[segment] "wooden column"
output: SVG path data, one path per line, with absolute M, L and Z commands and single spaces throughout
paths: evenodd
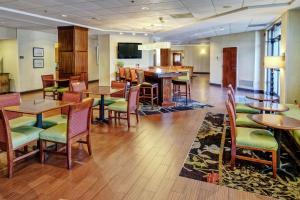
M 170 49 L 160 49 L 160 65 L 163 66 L 170 66 Z
M 58 59 L 59 67 L 59 78 L 68 78 L 74 75 L 80 75 L 83 81 L 85 81 L 88 85 L 88 29 L 86 28 L 75 26 L 66 26 L 62 27 L 58 27 L 58 49 L 59 55 Z

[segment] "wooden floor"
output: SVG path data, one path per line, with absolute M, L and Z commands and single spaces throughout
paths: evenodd
M 6 162 L 4 153 L 0 159 L 1 174 L 0 183 L 0 199 L 80 199 L 84 200 L 93 199 L 102 199 L 106 200 L 117 199 L 136 199 L 140 200 L 149 199 L 212 199 L 229 200 L 264 199 L 268 199 L 251 193 L 243 192 L 224 187 L 180 177 L 179 173 L 187 154 L 207 111 L 224 112 L 224 103 L 225 91 L 219 87 L 209 85 L 207 75 L 202 75 L 193 79 L 192 92 L 193 99 L 208 103 L 216 107 L 206 110 L 190 111 L 142 117 L 139 124 L 135 125 L 128 131 L 126 122 L 116 125 L 93 125 L 92 132 L 92 144 L 93 156 L 89 157 L 85 148 L 80 150 L 76 144 L 73 149 L 73 169 L 69 171 L 66 168 L 66 159 L 62 157 L 51 155 L 44 165 L 40 164 L 37 158 L 31 158 L 16 165 L 13 179 L 7 179 L 5 175 L 6 171 L 4 167 Z M 42 97 L 41 93 L 23 95 L 23 99 Z

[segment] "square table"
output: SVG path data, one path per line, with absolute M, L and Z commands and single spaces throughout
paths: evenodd
M 99 109 L 99 118 L 97 120 L 100 122 L 109 122 L 105 119 L 104 110 L 104 96 L 106 95 L 110 95 L 114 93 L 119 92 L 125 89 L 121 88 L 113 88 L 110 86 L 98 86 L 89 89 L 85 91 L 83 91 L 83 93 L 96 95 L 100 95 L 101 96 L 100 100 Z
M 42 113 L 53 110 L 61 108 L 67 106 L 71 105 L 73 103 L 67 102 L 59 101 L 47 99 L 36 99 L 34 100 L 27 100 L 21 101 L 20 105 L 16 106 L 11 106 L 3 108 L 6 109 L 4 110 L 20 113 L 25 114 L 36 115 L 36 127 L 41 128 L 43 127 L 43 123 L 42 122 L 43 118 Z

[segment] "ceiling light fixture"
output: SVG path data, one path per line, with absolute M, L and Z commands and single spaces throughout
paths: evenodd
M 148 7 L 143 7 L 140 9 L 145 10 L 150 10 L 150 8 Z
M 123 32 L 118 33 L 121 35 L 123 35 Z
M 232 8 L 232 6 L 228 5 L 224 5 L 223 8 L 225 9 Z
M 226 29 L 223 27 L 222 27 L 218 30 L 223 31 Z
M 134 32 L 131 34 L 134 36 L 137 34 Z
M 63 17 L 67 17 L 68 16 L 64 14 L 60 15 Z
M 148 33 L 145 33 L 144 36 L 148 36 Z

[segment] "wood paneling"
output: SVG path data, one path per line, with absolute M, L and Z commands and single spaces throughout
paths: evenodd
M 224 48 L 223 51 L 223 86 L 226 87 L 230 84 L 234 87 L 232 88 L 236 88 L 236 76 L 237 58 L 237 47 L 231 47 L 227 48 Z
M 74 75 L 80 75 L 87 84 L 88 82 L 88 73 L 87 75 L 88 69 L 88 29 L 80 27 L 74 26 L 69 26 L 65 27 L 58 27 L 59 57 L 59 78 L 68 78 Z
M 7 93 L 10 91 L 10 90 L 9 74 L 8 73 L 0 73 L 0 94 Z
M 160 52 L 161 56 L 160 54 L 160 65 L 163 66 L 169 66 L 170 64 L 170 49 L 161 49 Z

